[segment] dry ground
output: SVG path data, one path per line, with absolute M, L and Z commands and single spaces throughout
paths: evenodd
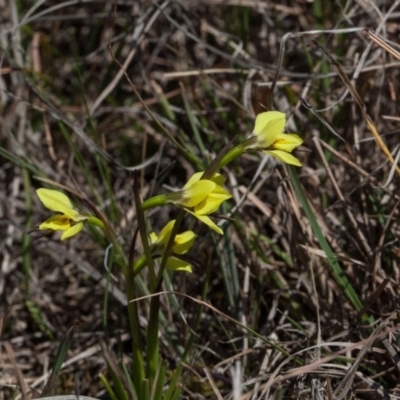
M 192 253 L 197 261 L 194 274 L 172 277 L 172 289 L 199 298 L 204 290 L 207 301 L 221 313 L 205 307 L 184 382 L 186 399 L 224 398 L 229 399 L 283 398 L 287 399 L 400 398 L 398 354 L 399 264 L 399 176 L 371 133 L 366 120 L 342 79 L 312 39 L 317 40 L 351 78 L 367 112 L 394 158 L 399 152 L 399 85 L 400 59 L 372 41 L 361 27 L 373 30 L 396 50 L 400 41 L 400 5 L 398 1 L 261 1 L 253 0 L 145 1 L 0 1 L 0 314 L 1 318 L 0 399 L 21 398 L 16 384 L 43 391 L 62 336 L 78 321 L 70 351 L 57 383 L 57 393 L 105 396 L 97 375 L 107 369 L 98 341 L 105 341 L 119 359 L 129 362 L 127 319 L 123 284 L 115 267 L 115 278 L 107 282 L 106 264 L 112 268 L 112 256 L 107 257 L 108 242 L 93 228 L 66 242 L 60 242 L 59 236 L 31 230 L 48 216 L 34 193 L 46 178 L 79 191 L 101 208 L 115 225 L 124 248 L 128 249 L 135 227 L 132 169 L 139 169 L 143 197 L 182 185 L 198 167 L 186 159 L 168 139 L 159 124 L 206 165 L 236 134 L 236 143 L 252 132 L 255 115 L 265 108 L 281 110 L 288 116 L 287 130 L 303 136 L 305 150 L 296 152 L 304 165 L 296 171 L 319 226 L 363 308 L 357 310 L 338 283 L 284 167 L 278 162 L 255 155 L 243 156 L 224 170 L 234 197 L 229 208 L 246 196 L 234 213 L 224 238 L 213 237 L 206 228 L 185 220 L 201 237 Z M 199 305 L 187 299 L 162 297 L 164 321 L 162 326 L 163 354 L 171 370 L 179 362 L 182 341 L 187 335 Z M 175 215 L 173 209 L 165 208 L 149 214 L 149 221 L 156 230 Z M 275 350 L 224 316 L 232 317 L 284 349 L 287 355 Z M 146 301 L 141 303 L 144 327 L 148 313 Z M 111 54 L 126 69 L 126 76 Z M 274 89 L 270 84 L 276 75 L 278 80 Z M 239 392 L 234 384 L 241 381 L 243 385 Z M 105 287 L 111 288 L 106 299 Z

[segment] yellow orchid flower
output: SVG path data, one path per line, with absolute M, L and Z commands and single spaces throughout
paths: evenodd
M 155 196 L 143 202 L 141 206 L 142 210 L 144 211 L 157 206 L 162 206 L 171 203 L 183 209 L 197 218 L 219 234 L 223 234 L 223 230 L 215 224 L 208 215 L 218 210 L 222 202 L 232 197 L 231 194 L 222 187 L 226 179 L 218 173 L 214 173 L 211 178 L 205 179 L 201 179 L 205 172 L 201 171 L 193 175 L 180 191 Z
M 267 111 L 257 115 L 254 128 L 253 135 L 242 144 L 245 146 L 246 151 L 251 150 L 262 150 L 267 153 L 288 164 L 298 166 L 302 165 L 300 161 L 290 153 L 304 142 L 297 134 L 282 133 L 286 123 L 286 118 L 285 114 L 277 111 Z
M 153 256 L 162 256 L 170 238 L 172 230 L 176 220 L 172 220 L 162 229 L 159 235 L 154 232 L 150 233 L 151 246 L 150 250 Z M 193 231 L 186 231 L 175 236 L 172 248 L 172 252 L 178 255 L 185 254 L 192 246 L 197 236 Z M 181 259 L 171 256 L 166 260 L 166 267 L 171 270 L 176 271 L 181 271 L 192 272 L 191 264 Z
M 204 172 L 201 171 L 194 174 L 180 191 L 169 195 L 170 197 L 170 202 L 182 207 L 189 213 L 197 218 L 219 234 L 223 234 L 222 229 L 217 226 L 207 215 L 217 211 L 219 208 L 222 202 L 232 197 L 231 194 L 222 187 L 226 179 L 218 173 L 214 173 L 210 179 L 201 179 Z
M 40 188 L 36 192 L 40 200 L 46 208 L 59 213 L 54 215 L 38 226 L 40 230 L 45 230 L 64 231 L 61 237 L 61 241 L 67 239 L 77 234 L 82 230 L 85 221 L 89 220 L 90 216 L 75 209 L 70 200 L 66 195 L 59 191 L 50 189 Z

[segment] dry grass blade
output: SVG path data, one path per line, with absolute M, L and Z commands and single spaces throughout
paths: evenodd
M 340 382 L 335 391 L 333 395 L 336 400 L 342 400 L 347 394 L 349 392 L 359 366 L 367 352 L 369 351 L 373 344 L 373 341 L 369 341 L 371 342 L 366 343 L 358 354 L 356 359 L 353 363 L 351 367 L 348 371 L 344 379 Z
M 398 353 L 392 344 L 386 339 L 386 338 L 382 340 L 382 342 L 385 347 L 390 355 L 393 362 L 397 369 L 399 373 L 400 371 L 400 358 Z
M 116 359 L 114 355 L 109 352 L 105 344 L 100 340 L 100 345 L 102 352 L 109 367 L 113 374 L 122 384 L 125 390 L 129 400 L 137 400 L 137 396 L 133 392 L 131 386 L 126 377 L 124 373 L 119 366 L 118 360 Z
M 312 30 L 305 32 L 295 32 L 297 33 L 290 32 L 286 33 L 281 39 L 279 53 L 277 63 L 277 67 L 273 78 L 271 83 L 269 83 L 271 88 L 271 92 L 273 93 L 277 84 L 279 75 L 280 75 L 283 64 L 285 54 L 286 44 L 287 40 L 293 38 L 300 38 L 304 36 L 313 35 L 320 35 L 326 33 L 337 33 L 335 34 L 343 33 L 348 33 L 357 32 L 363 30 L 362 28 L 349 28 L 347 29 L 339 29 L 317 30 Z M 270 97 L 270 102 L 268 105 L 268 109 L 271 110 L 273 109 L 273 103 L 272 105 L 273 96 Z
M 374 273 L 374 279 L 378 273 L 382 271 L 382 254 L 384 250 L 384 246 L 385 240 L 386 235 L 390 233 L 389 227 L 393 224 L 393 219 L 396 212 L 400 204 L 400 200 L 398 200 L 392 210 L 388 217 L 384 227 L 378 244 L 377 249 L 375 252 Z
M 18 383 L 22 393 L 22 400 L 28 400 L 27 393 L 28 393 L 26 384 L 21 370 L 17 364 L 15 357 L 15 354 L 12 345 L 8 342 L 6 341 L 2 343 L 6 351 L 7 356 L 12 366 Z
M 106 97 L 113 91 L 118 84 L 122 77 L 126 74 L 126 70 L 132 61 L 145 35 L 155 22 L 156 22 L 162 11 L 170 2 L 170 0 L 167 0 L 155 10 L 154 7 L 150 7 L 142 17 L 136 27 L 135 31 L 131 40 L 134 45 L 121 66 L 116 75 L 113 79 L 101 93 L 97 98 L 91 107 L 90 113 L 93 114 Z M 143 21 L 154 11 L 153 14 L 145 26 Z M 109 43 L 110 51 L 112 54 L 111 45 L 111 37 L 109 37 Z M 114 4 L 115 7 L 117 5 L 117 1 Z
M 365 258 L 370 259 L 373 254 L 371 247 L 370 247 L 367 239 L 359 227 L 356 219 L 346 203 L 345 198 L 341 191 L 332 171 L 325 157 L 320 144 L 320 140 L 316 139 L 313 140 L 324 165 L 326 171 L 336 193 L 342 204 L 344 210 L 348 218 L 348 220 L 356 235 L 357 239 L 357 244 L 360 243 L 365 253 Z
M 81 138 L 90 151 L 101 156 L 113 165 L 124 170 L 129 171 L 139 170 L 145 168 L 159 160 L 160 156 L 160 152 L 156 152 L 154 155 L 144 162 L 133 166 L 124 166 L 117 160 L 108 153 L 91 138 L 84 130 L 84 129 L 75 122 L 68 119 L 61 111 L 57 109 L 55 105 L 50 103 L 39 90 L 27 81 L 26 84 L 39 100 L 46 105 L 46 110 L 56 121 L 60 121 L 67 126 Z M 43 108 L 38 108 L 38 110 L 43 112 Z
M 363 102 L 357 91 L 343 70 L 338 63 L 317 41 L 313 41 L 318 48 L 326 57 L 337 72 L 345 85 L 347 89 L 354 99 L 360 110 L 366 123 L 374 137 L 378 145 L 382 151 L 386 156 L 391 163 L 395 168 L 399 176 L 400 174 L 400 168 L 396 164 L 395 160 L 380 135 L 371 119 L 365 111 Z
M 393 196 L 396 201 L 400 201 L 400 196 L 396 193 L 386 187 L 381 185 L 376 178 L 366 171 L 360 166 L 352 161 L 348 158 L 344 156 L 339 152 L 331 146 L 330 146 L 325 142 L 320 140 L 319 138 L 314 139 L 319 141 L 322 147 L 334 155 L 338 158 L 344 163 L 356 171 L 362 176 L 372 183 L 374 185 L 382 190 L 389 195 Z
M 385 278 L 387 279 L 384 279 L 368 299 L 366 299 L 362 308 L 358 313 L 358 317 L 359 315 L 360 317 L 366 312 L 371 309 L 372 305 L 378 300 L 380 296 L 384 291 L 389 282 L 389 279 Z
M 213 390 L 215 395 L 218 400 L 223 400 L 223 397 L 218 389 L 212 376 L 208 368 L 204 368 L 203 370 L 207 377 Z
M 399 52 L 395 49 L 388 43 L 381 38 L 372 31 L 368 29 L 367 28 L 366 32 L 369 38 L 378 45 L 386 51 L 392 55 L 399 60 L 400 60 L 400 52 Z
M 285 382 L 290 378 L 314 372 L 321 366 L 342 355 L 354 350 L 368 346 L 376 340 L 386 336 L 388 332 L 382 332 L 384 333 L 375 334 L 368 338 L 354 344 L 348 345 L 341 343 L 324 343 L 312 347 L 345 346 L 342 350 L 337 351 L 331 355 L 324 357 L 305 366 L 291 369 L 287 372 L 279 376 L 279 374 L 284 365 L 288 364 L 293 356 L 298 356 L 302 353 L 311 349 L 311 348 L 302 350 L 282 362 L 277 369 L 272 372 L 267 382 L 263 387 L 263 394 L 267 393 L 274 384 Z M 395 332 L 399 330 L 399 327 L 398 327 L 390 331 Z

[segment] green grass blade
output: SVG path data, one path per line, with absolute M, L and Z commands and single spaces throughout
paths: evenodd
M 51 374 L 47 383 L 41 394 L 41 398 L 46 397 L 49 395 L 52 395 L 56 387 L 57 381 L 56 383 L 57 377 L 61 369 L 62 365 L 65 360 L 72 341 L 74 330 L 77 325 L 76 322 L 67 332 L 64 336 L 58 348 Z
M 100 380 L 102 383 L 107 393 L 111 400 L 118 400 L 117 396 L 116 395 L 106 377 L 101 373 L 99 376 Z
M 307 217 L 324 253 L 325 253 L 334 278 L 343 292 L 357 311 L 362 310 L 362 303 L 346 276 L 339 263 L 336 256 L 329 245 L 324 235 L 310 206 L 294 168 L 289 165 L 288 171 L 293 187 Z M 368 323 L 368 317 L 364 316 L 364 318 Z

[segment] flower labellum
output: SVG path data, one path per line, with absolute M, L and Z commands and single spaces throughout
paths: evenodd
M 222 202 L 232 197 L 231 194 L 222 187 L 226 179 L 218 173 L 214 173 L 210 179 L 201 179 L 203 173 L 202 171 L 194 174 L 179 192 L 169 194 L 170 200 L 168 201 L 181 207 L 207 225 L 219 234 L 223 233 L 222 229 L 217 226 L 208 216 L 208 215 L 218 210 Z

